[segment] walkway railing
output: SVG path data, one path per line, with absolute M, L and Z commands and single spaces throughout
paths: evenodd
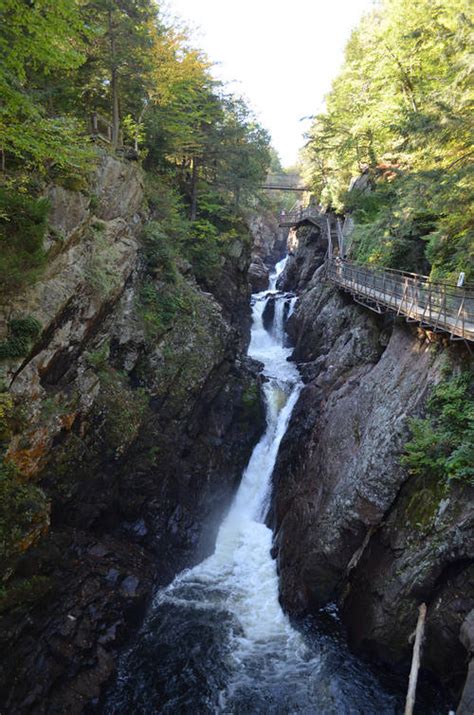
M 449 333 L 452 339 L 462 339 L 474 342 L 474 291 L 467 288 L 462 288 L 442 283 L 433 282 L 426 276 L 384 268 L 370 268 L 337 258 L 327 260 L 326 273 L 328 279 L 351 293 L 356 301 L 378 312 L 388 309 L 406 317 L 408 321 L 417 322 L 424 327 L 436 331 L 443 331 Z
M 107 119 L 95 112 L 91 116 L 91 133 L 93 137 L 98 138 L 108 143 L 112 143 L 113 131 L 112 123 Z
M 309 220 L 315 223 L 321 222 L 324 218 L 324 216 L 319 208 L 315 206 L 310 206 L 305 208 L 301 208 L 288 212 L 281 212 L 279 219 L 279 227 L 289 227 L 296 226 L 301 222 Z

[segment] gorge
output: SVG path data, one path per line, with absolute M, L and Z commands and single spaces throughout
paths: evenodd
M 402 324 L 372 315 L 323 281 L 324 237 L 313 227 L 302 226 L 292 238 L 292 255 L 277 263 L 268 289 L 254 293 L 248 358 L 243 355 L 248 339 L 246 272 L 250 261 L 249 247 L 236 243 L 227 257 L 224 284 L 214 285 L 215 297 L 199 288 L 185 265 L 180 269 L 195 306 L 190 323 L 186 308 L 175 315 L 175 326 L 154 338 L 146 334 L 140 312 L 140 287 L 145 275 L 136 260 L 136 227 L 141 227 L 141 177 L 138 169 L 105 156 L 98 177 L 99 206 L 78 208 L 75 192 L 53 192 L 52 219 L 73 237 L 56 259 L 59 265 L 21 301 L 30 315 L 52 314 L 51 326 L 28 360 L 11 367 L 12 392 L 39 405 L 23 424 L 22 443 L 12 433 L 11 457 L 41 475 L 41 483 L 53 502 L 51 516 L 39 510 L 31 540 L 9 580 L 18 605 L 3 612 L 2 640 L 11 657 L 1 665 L 6 712 L 178 712 L 399 712 L 403 705 L 411 635 L 420 598 L 429 601 L 428 633 L 417 703 L 420 712 L 441 713 L 460 695 L 466 657 L 458 632 L 470 610 L 472 525 L 469 500 L 412 483 L 399 463 L 408 416 L 416 411 L 439 376 L 446 349 Z M 121 283 L 91 295 L 79 272 L 64 272 L 63 264 L 77 267 L 86 260 L 90 229 L 103 221 L 101 250 L 123 267 Z M 258 264 L 272 265 L 287 240 L 272 220 L 252 219 Z M 80 336 L 77 322 L 86 314 L 91 327 Z M 449 348 L 453 360 L 465 360 L 463 348 Z M 393 533 L 404 548 L 392 551 Z M 413 535 L 413 511 L 421 522 Z M 346 646 L 346 630 L 358 656 Z
M 474 275 L 472 112 L 472 9 L 467 0 L 372 0 L 348 39 L 341 68 L 329 84 L 330 58 L 358 1 L 271 7 L 185 0 L 194 10 L 210 11 L 206 29 L 250 71 L 248 88 L 259 77 L 258 101 L 274 103 L 272 113 L 252 108 L 195 42 L 197 35 L 157 0 L 0 0 L 0 715 L 226 714 L 280 715 L 472 715 L 474 711 Z M 283 166 L 279 152 L 288 141 L 298 100 L 310 101 L 298 164 Z M 295 52 L 286 45 L 289 31 L 312 25 L 317 32 Z M 259 116 L 284 130 L 272 139 Z M 278 19 L 285 43 L 271 34 Z M 317 82 L 331 89 L 317 99 Z

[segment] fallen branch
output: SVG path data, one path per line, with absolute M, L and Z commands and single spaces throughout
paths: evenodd
M 424 632 L 425 623 L 427 608 L 425 603 L 422 603 L 419 607 L 419 615 L 415 634 L 415 638 L 409 682 L 405 708 L 405 715 L 413 715 L 413 711 L 415 702 L 418 673 L 420 666 L 421 650 Z

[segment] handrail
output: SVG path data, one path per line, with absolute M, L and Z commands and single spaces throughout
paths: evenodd
M 323 216 L 319 207 L 313 206 L 308 206 L 310 207 L 296 209 L 287 213 L 282 211 L 280 215 L 279 226 L 293 226 L 306 220 L 311 219 L 316 219 L 321 220 Z
M 411 277 L 415 279 L 421 279 L 426 282 L 439 286 L 444 286 L 455 289 L 465 289 L 469 291 L 474 290 L 474 285 L 471 283 L 465 284 L 461 287 L 449 282 L 439 281 L 434 281 L 427 275 L 381 266 L 373 265 L 368 266 L 363 264 L 356 264 L 354 261 L 354 265 L 358 265 L 362 268 L 366 268 L 374 272 L 380 271 L 386 273 L 396 274 L 397 275 Z
M 91 133 L 93 137 L 97 137 L 108 143 L 112 143 L 113 133 L 113 127 L 111 122 L 107 119 L 95 111 L 91 116 Z
M 377 312 L 388 309 L 405 316 L 407 320 L 419 323 L 423 326 L 434 330 L 448 332 L 452 340 L 459 339 L 474 341 L 474 291 L 468 288 L 434 282 L 425 276 L 396 270 L 377 267 L 369 268 L 337 257 L 326 259 L 326 278 L 352 294 L 354 299 Z

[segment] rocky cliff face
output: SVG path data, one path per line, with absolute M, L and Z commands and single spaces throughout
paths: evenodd
M 288 230 L 279 228 L 275 211 L 262 211 L 257 214 L 250 214 L 247 220 L 252 237 L 252 257 L 248 275 L 251 282 L 253 293 L 267 289 L 270 270 L 285 254 L 288 235 Z
M 114 671 L 117 652 L 139 622 L 154 585 L 168 581 L 179 570 L 211 552 L 217 528 L 264 422 L 257 370 L 241 353 L 249 323 L 248 248 L 237 240 L 225 259 L 222 275 L 212 286 L 213 294 L 201 290 L 185 263 L 174 279 L 179 287 L 179 302 L 160 304 L 165 288 L 159 271 L 147 272 L 142 255 L 141 234 L 148 214 L 143 204 L 142 175 L 138 165 L 103 156 L 89 195 L 52 186 L 48 192 L 51 202 L 48 268 L 42 277 L 22 295 L 10 296 L 0 313 L 1 338 L 7 339 L 16 319 L 37 326 L 24 355 L 1 362 L 3 388 L 0 417 L 7 464 L 15 468 L 9 499 L 21 499 L 22 517 L 7 525 L 13 538 L 1 574 L 4 584 L 0 606 L 2 653 L 0 687 L 3 712 L 78 712 L 100 694 L 101 687 Z M 164 309 L 173 311 L 172 320 L 162 318 Z M 150 304 L 162 310 L 151 314 Z
M 428 606 L 427 632 L 422 664 L 457 692 L 465 673 L 466 653 L 458 639 L 462 622 L 474 605 L 472 584 L 473 530 L 472 488 L 453 486 L 446 492 L 439 484 L 409 476 L 399 463 L 408 434 L 407 418 L 420 414 L 434 385 L 438 382 L 447 353 L 454 364 L 465 358 L 461 348 L 431 342 L 401 321 L 386 320 L 361 307 L 324 281 L 320 244 L 314 229 L 299 232 L 300 245 L 282 282 L 285 288 L 304 287 L 288 328 L 295 343 L 295 354 L 306 382 L 280 450 L 275 476 L 275 494 L 272 514 L 282 602 L 291 613 L 312 613 L 331 600 L 338 600 L 352 643 L 392 663 L 406 664 L 412 651 L 409 637 L 416 625 L 418 605 L 425 600 Z

